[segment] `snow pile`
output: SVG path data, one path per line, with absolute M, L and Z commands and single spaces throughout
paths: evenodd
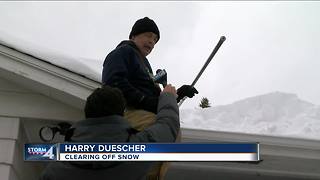
M 189 128 L 202 129 L 220 131 L 238 132 L 254 134 L 259 134 L 277 136 L 285 136 L 315 139 L 320 139 L 320 107 L 299 99 L 295 94 L 291 94 L 279 92 L 275 92 L 267 94 L 249 98 L 235 102 L 232 104 L 221 106 L 217 106 L 204 109 L 199 108 L 193 109 L 181 109 L 180 114 L 182 123 L 182 127 Z
M 23 39 L 16 38 L 6 33 L 0 31 L 0 44 L 13 48 L 21 52 L 31 55 L 44 61 L 49 62 L 57 66 L 62 67 L 91 79 L 101 82 L 101 72 L 97 72 L 95 69 L 99 69 L 99 66 L 102 72 L 102 61 L 92 59 L 75 57 L 70 55 L 59 53 L 59 51 L 52 48 L 48 48 L 43 45 L 39 45 Z

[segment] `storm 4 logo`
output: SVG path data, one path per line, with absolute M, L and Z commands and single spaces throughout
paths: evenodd
M 56 160 L 56 148 L 55 144 L 25 144 L 24 149 L 24 159 L 27 161 L 49 161 Z

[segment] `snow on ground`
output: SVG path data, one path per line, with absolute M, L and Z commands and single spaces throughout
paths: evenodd
M 220 131 L 238 132 L 254 134 L 259 134 L 277 136 L 284 136 L 315 139 L 320 139 L 320 106 L 314 105 L 300 99 L 294 94 L 277 92 L 267 94 L 253 97 L 238 101 L 228 105 L 211 107 L 203 109 L 199 107 L 194 109 L 181 109 L 180 116 L 182 123 L 181 127 L 190 128 Z

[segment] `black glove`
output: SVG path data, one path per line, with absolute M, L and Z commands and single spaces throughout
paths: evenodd
M 196 94 L 198 94 L 198 91 L 196 90 L 197 89 L 189 85 L 185 85 L 181 86 L 180 88 L 178 88 L 177 92 L 178 96 L 177 101 L 178 102 L 186 96 L 190 98 L 191 98 Z

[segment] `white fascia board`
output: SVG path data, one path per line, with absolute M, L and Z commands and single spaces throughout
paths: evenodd
M 255 179 L 255 177 L 261 179 L 270 179 L 271 177 L 275 177 L 275 179 L 320 179 L 320 170 L 319 166 L 320 162 L 320 141 L 318 140 L 271 136 L 252 134 L 213 131 L 194 129 L 190 129 L 182 128 L 182 142 L 193 142 L 197 143 L 212 142 L 258 142 L 260 145 L 260 158 L 262 161 L 258 163 L 234 162 L 175 162 L 171 165 L 173 169 L 179 169 L 185 172 L 191 172 L 190 176 L 192 176 L 193 171 L 198 172 L 199 177 L 204 176 L 216 176 L 220 173 L 222 178 L 230 177 L 229 179 L 239 179 L 233 177 L 244 177 L 241 179 Z
M 311 159 L 318 159 L 320 163 L 320 141 L 318 140 L 297 138 L 286 137 L 274 136 L 251 134 L 228 132 L 214 131 L 194 129 L 182 128 L 182 140 L 185 142 L 250 142 L 254 143 L 256 142 L 260 144 L 260 154 L 263 155 L 279 156 L 300 158 Z
M 28 80 L 30 80 L 41 84 L 77 98 L 80 100 L 85 101 L 87 97 L 92 91 L 94 89 L 101 86 L 100 83 L 82 76 L 73 72 L 72 72 L 31 56 L 5 46 L 0 45 L 0 69 L 4 69 L 6 71 L 22 77 Z

